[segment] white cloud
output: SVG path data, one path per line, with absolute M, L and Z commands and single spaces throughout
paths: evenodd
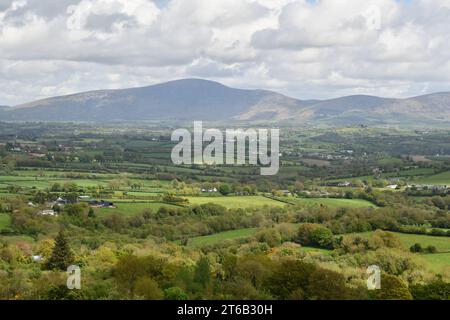
M 181 77 L 203 77 L 220 81 L 233 86 L 272 89 L 301 98 L 321 98 L 356 93 L 363 93 L 394 96 L 406 96 L 435 91 L 450 90 L 450 4 L 448 0 L 338 0 L 188 0 L 153 1 L 148 0 L 1 0 L 0 8 L 0 104 L 16 104 L 42 97 L 94 89 L 146 85 Z

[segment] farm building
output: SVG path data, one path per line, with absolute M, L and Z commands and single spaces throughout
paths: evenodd
M 106 201 L 102 200 L 98 201 L 97 200 L 93 200 L 88 202 L 91 207 L 98 208 L 108 208 L 113 209 L 117 208 L 113 202 Z

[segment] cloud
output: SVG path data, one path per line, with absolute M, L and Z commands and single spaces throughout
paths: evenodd
M 1 0 L 0 8 L 0 104 L 17 104 L 43 97 L 95 89 L 146 85 L 183 77 L 205 77 L 233 86 L 270 89 L 301 98 L 323 98 L 356 93 L 362 93 L 404 97 L 431 91 L 450 91 L 450 23 L 450 3 L 446 0 L 339 0 L 189 0 Z

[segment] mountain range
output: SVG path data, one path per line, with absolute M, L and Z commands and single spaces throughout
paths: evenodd
M 367 124 L 415 124 L 419 125 L 440 124 L 450 124 L 450 92 L 438 93 L 404 99 L 396 99 L 362 95 L 355 95 L 326 100 L 299 100 L 273 91 L 261 90 L 248 90 L 231 88 L 216 82 L 198 79 L 182 79 L 145 87 L 125 89 L 93 91 L 49 98 L 11 107 L 0 107 L 0 120 L 9 121 L 83 121 L 102 122 L 125 121 L 169 120 L 239 121 L 266 121 L 308 123 L 320 123 L 332 125 Z

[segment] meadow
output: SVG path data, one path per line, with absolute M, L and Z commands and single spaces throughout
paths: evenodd
M 212 203 L 216 204 L 221 205 L 229 209 L 244 208 L 253 208 L 265 206 L 269 206 L 282 207 L 286 205 L 286 203 L 274 200 L 261 196 L 228 196 L 224 197 L 186 197 L 191 205 L 199 205 L 208 203 Z
M 414 183 L 419 184 L 441 185 L 445 185 L 450 186 L 450 171 L 447 171 L 442 173 L 434 175 L 427 176 L 418 178 L 419 179 L 414 180 Z
M 105 216 L 115 214 L 126 216 L 131 216 L 142 213 L 146 210 L 149 210 L 154 212 L 158 210 L 162 207 L 174 208 L 178 208 L 180 207 L 168 204 L 159 202 L 135 202 L 137 203 L 129 202 L 122 202 L 118 201 L 114 202 L 117 208 L 95 208 L 94 211 L 96 215 L 101 216 Z

